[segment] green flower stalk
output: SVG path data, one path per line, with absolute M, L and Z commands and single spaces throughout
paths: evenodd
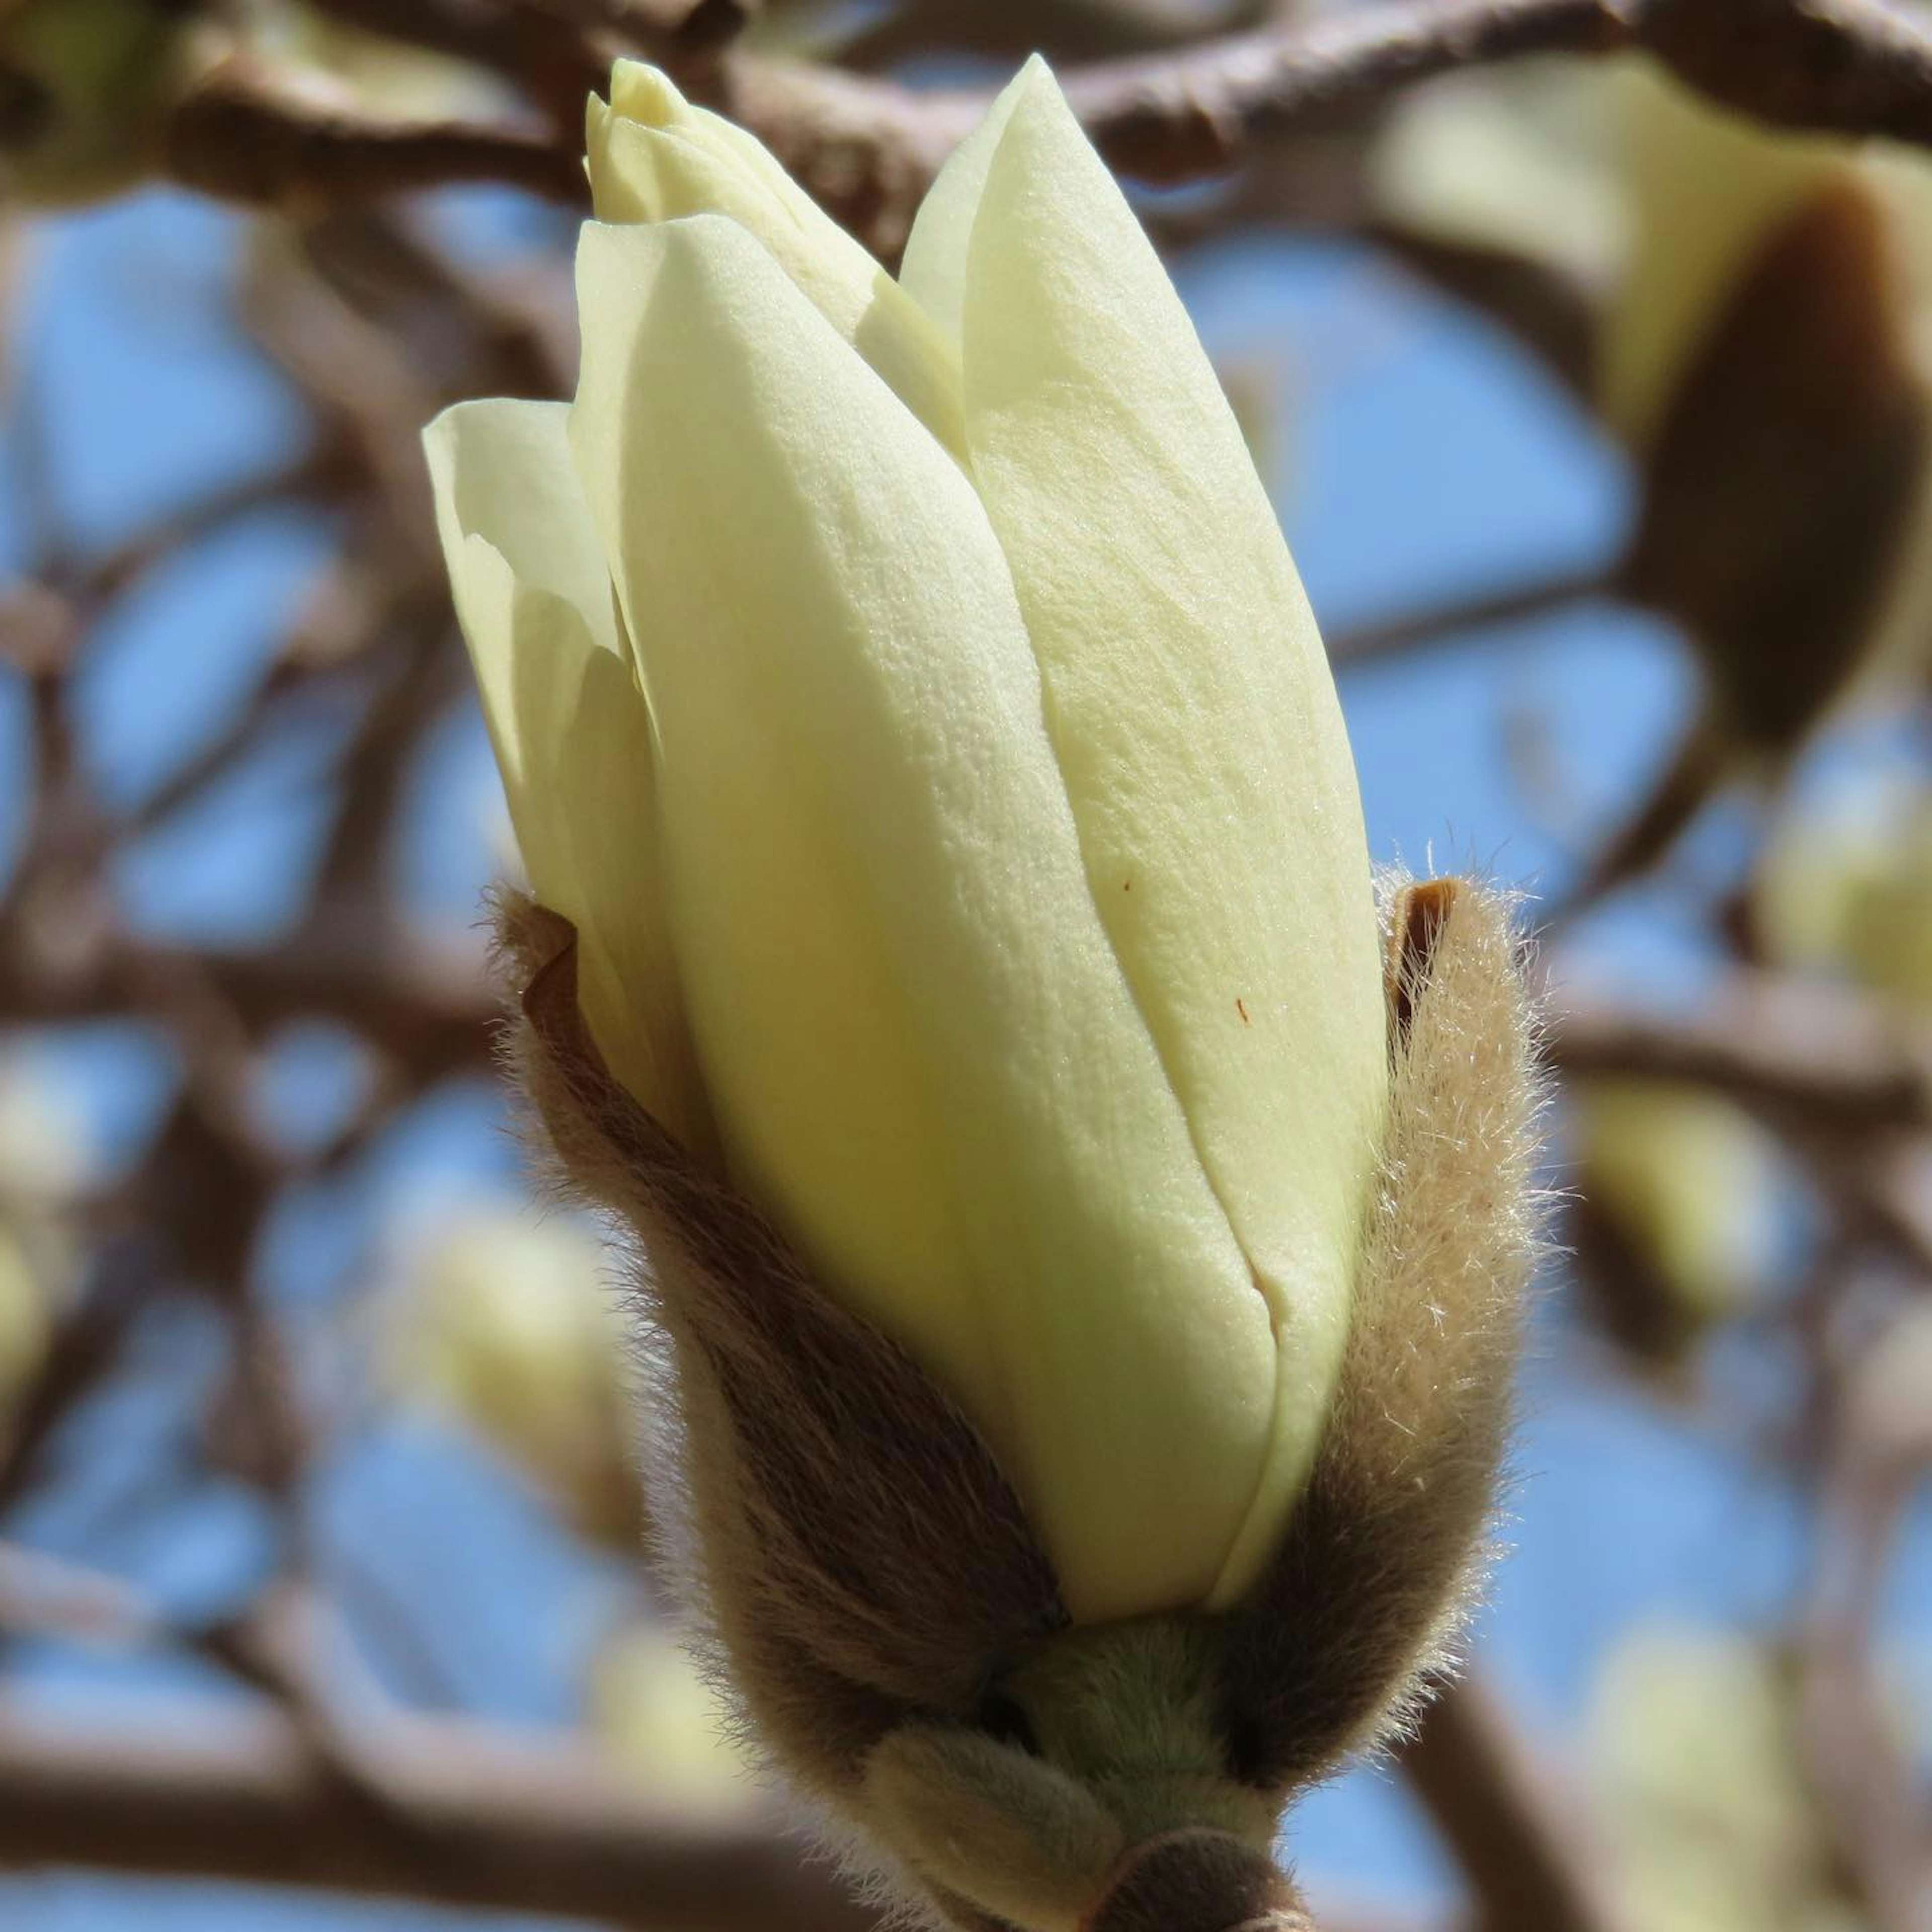
M 1045 1931 L 1295 1922 L 1299 1904 L 1267 1852 L 1287 1796 L 1376 1731 L 1454 1628 L 1493 1486 L 1528 1245 L 1529 1064 L 1514 945 L 1498 898 L 1467 881 L 1373 888 L 1346 735 L 1314 620 L 1237 426 L 1155 254 L 1041 64 L 1023 70 L 935 182 L 896 281 L 814 207 L 758 144 L 642 67 L 621 66 L 589 123 L 596 212 L 578 255 L 584 371 L 574 403 L 462 405 L 428 433 L 444 542 L 533 897 L 506 896 L 502 938 L 522 998 L 518 1066 L 566 1176 L 634 1243 L 643 1318 L 665 1338 L 694 1580 L 752 1731 L 874 1865 L 953 1925 Z

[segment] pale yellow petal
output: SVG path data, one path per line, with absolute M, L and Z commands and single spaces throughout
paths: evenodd
M 1004 564 L 970 488 L 956 466 L 740 227 L 702 218 L 650 229 L 588 228 L 578 254 L 585 356 L 572 439 L 634 636 L 656 723 L 668 895 L 698 1052 L 736 1178 L 779 1220 L 834 1292 L 902 1340 L 962 1401 L 1016 1481 L 1078 1615 L 1100 1618 L 1198 1600 L 1219 1575 L 1269 1448 L 1274 1382 L 1268 1321 L 1096 914 L 1041 712 L 1038 677 Z
M 1387 1084 L 1377 926 L 1356 781 L 1335 694 L 1312 614 L 1236 424 L 1166 274 L 1042 65 L 1028 70 L 988 170 L 970 241 L 962 339 L 970 453 L 975 480 L 1012 571 L 1044 682 L 1048 724 L 1100 914 L 1275 1326 L 1280 1359 L 1273 1456 L 1217 1594 L 1236 1594 L 1264 1558 L 1320 1436 L 1349 1318 L 1352 1278 Z
M 727 217 L 752 234 L 839 334 L 856 346 L 914 414 L 956 455 L 962 449 L 956 357 L 928 319 L 864 248 L 820 209 L 753 136 L 720 116 L 690 104 L 661 70 L 629 61 L 614 68 L 610 104 L 592 98 L 587 116 L 588 166 L 596 218 L 609 223 L 653 222 L 711 212 Z
M 1024 69 L 1000 92 L 979 125 L 962 141 L 943 165 L 917 211 L 902 262 L 899 283 L 934 324 L 956 359 L 960 345 L 968 248 L 988 167 L 1015 104 L 1028 87 L 1030 69 Z
M 579 933 L 580 998 L 592 1033 L 615 1076 L 674 1133 L 701 1150 L 710 1142 L 704 1101 L 697 1088 L 667 931 L 658 857 L 650 723 L 619 638 L 608 572 L 570 458 L 563 404 L 491 400 L 458 405 L 433 422 L 424 436 L 448 568 L 524 862 L 537 898 L 572 922 Z

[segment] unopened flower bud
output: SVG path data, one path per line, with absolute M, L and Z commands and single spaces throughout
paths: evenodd
M 1932 602 L 1932 166 L 1910 150 L 1771 129 L 1717 106 L 1636 56 L 1607 63 L 1545 61 L 1448 81 L 1400 109 L 1370 169 L 1374 193 L 1391 225 L 1446 244 L 1522 255 L 1552 267 L 1589 296 L 1593 316 L 1592 400 L 1637 464 L 1640 501 L 1614 588 L 1679 626 L 1704 677 L 1698 712 L 1646 800 L 1594 856 L 1582 895 L 1594 896 L 1654 863 L 1723 782 L 1776 777 L 1822 722 L 1866 692 L 1924 679 Z
M 1530 1072 L 1514 944 L 1502 903 L 1468 881 L 1373 889 L 1347 742 L 1318 634 L 1238 428 L 1155 254 L 1042 65 L 1024 70 L 938 179 L 895 282 L 818 214 L 758 145 L 645 70 L 622 68 L 590 124 L 595 223 L 578 257 L 584 375 L 572 405 L 466 404 L 429 432 L 443 537 L 534 897 L 506 896 L 502 938 L 523 998 L 518 1064 L 566 1174 L 636 1238 L 644 1304 L 668 1339 L 698 1582 L 752 1724 L 782 1763 L 956 1924 L 1139 1925 L 1175 1864 L 1136 1850 L 1176 1832 L 1232 1841 L 1227 1924 L 1294 1909 L 1265 1853 L 1284 1797 L 1368 1736 L 1454 1628 L 1490 1499 L 1526 1259 Z

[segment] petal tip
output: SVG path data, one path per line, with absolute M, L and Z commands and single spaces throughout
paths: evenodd
M 667 129 L 688 112 L 687 100 L 666 72 L 644 61 L 620 60 L 614 64 L 610 82 L 610 112 L 648 128 Z
M 1024 110 L 1036 102 L 1050 103 L 1070 121 L 1077 122 L 1054 70 L 1043 54 L 1036 52 L 1030 56 L 1009 85 L 1016 108 Z

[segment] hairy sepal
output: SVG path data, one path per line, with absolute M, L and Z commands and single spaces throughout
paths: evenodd
M 500 946 L 521 998 L 508 1043 L 515 1077 L 542 1126 L 566 1190 L 616 1218 L 638 1318 L 668 1353 L 676 1439 L 665 1520 L 685 1525 L 688 1548 L 673 1552 L 728 1665 L 730 1684 L 758 1741 L 805 1790 L 839 1804 L 855 1793 L 866 1753 L 896 1726 L 938 1714 L 968 1721 L 981 1694 L 985 1663 L 1064 1622 L 1051 1567 L 1030 1535 L 1017 1499 L 976 1432 L 928 1376 L 887 1339 L 825 1297 L 754 1209 L 690 1159 L 608 1074 L 576 1006 L 574 935 L 568 923 L 523 897 L 503 894 L 498 906 Z
M 1508 896 L 1469 879 L 1388 880 L 1382 896 L 1390 1033 L 1391 1105 L 1340 1384 L 1311 1476 L 1268 1570 L 1226 1626 L 1224 1694 L 1245 1776 L 1284 1792 L 1304 1787 L 1391 1733 L 1454 1660 L 1454 1647 L 1487 1565 L 1489 1532 L 1503 1474 L 1526 1294 L 1538 1250 L 1535 1127 L 1543 1097 L 1521 950 Z

